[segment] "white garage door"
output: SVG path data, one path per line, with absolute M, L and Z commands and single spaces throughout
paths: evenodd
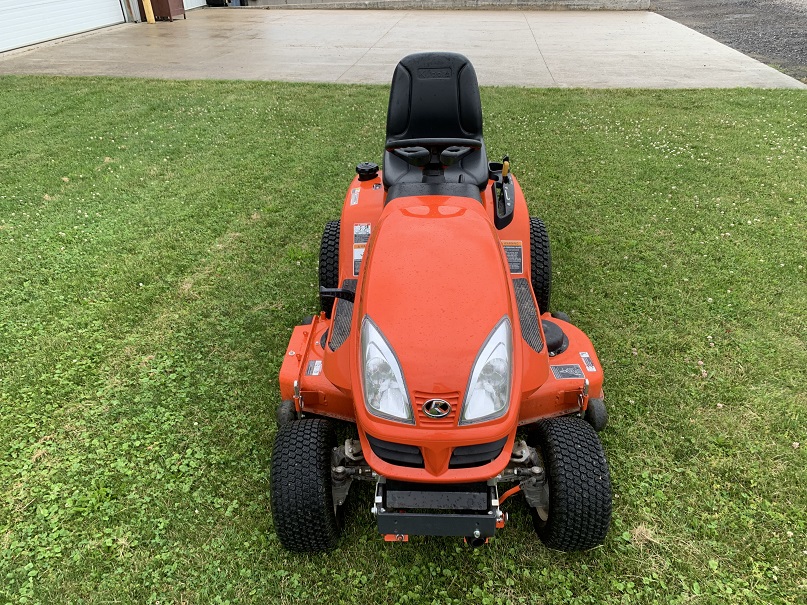
M 190 9 L 203 6 L 206 4 L 206 0 L 183 0 L 185 9 Z
M 124 15 L 120 0 L 0 0 L 0 52 L 105 26 L 124 22 Z

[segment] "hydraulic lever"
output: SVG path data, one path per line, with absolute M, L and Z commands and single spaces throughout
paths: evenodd
M 504 156 L 502 163 L 502 175 L 501 180 L 497 180 L 493 186 L 493 193 L 495 202 L 494 223 L 497 229 L 501 230 L 510 224 L 513 219 L 515 203 L 515 195 L 513 179 L 510 175 L 510 165 L 509 156 Z

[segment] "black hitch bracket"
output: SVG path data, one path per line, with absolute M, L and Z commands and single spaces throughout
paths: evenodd
M 415 484 L 397 485 L 392 481 L 390 490 L 383 478 L 376 485 L 375 505 L 371 511 L 376 515 L 379 532 L 385 535 L 407 536 L 411 535 L 471 537 L 481 539 L 492 537 L 501 518 L 498 503 L 498 493 L 495 485 L 476 484 L 452 490 L 416 489 Z

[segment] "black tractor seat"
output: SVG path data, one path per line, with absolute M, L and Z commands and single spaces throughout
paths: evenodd
M 482 112 L 478 84 L 474 68 L 466 57 L 456 53 L 430 52 L 409 55 L 400 61 L 395 70 L 390 91 L 384 158 L 383 184 L 388 191 L 388 202 L 396 185 L 406 185 L 407 195 L 435 195 L 441 184 L 454 184 L 447 189 L 457 190 L 456 184 L 469 185 L 479 191 L 487 185 L 489 172 L 486 152 L 482 135 Z M 411 193 L 418 190 L 416 184 L 429 185 L 420 193 Z M 443 195 L 457 195 L 447 192 Z

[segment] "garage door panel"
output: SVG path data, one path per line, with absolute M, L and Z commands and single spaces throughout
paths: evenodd
M 0 0 L 0 51 L 7 50 L 123 22 L 124 16 L 119 0 L 31 0 L 24 2 L 17 0 Z

